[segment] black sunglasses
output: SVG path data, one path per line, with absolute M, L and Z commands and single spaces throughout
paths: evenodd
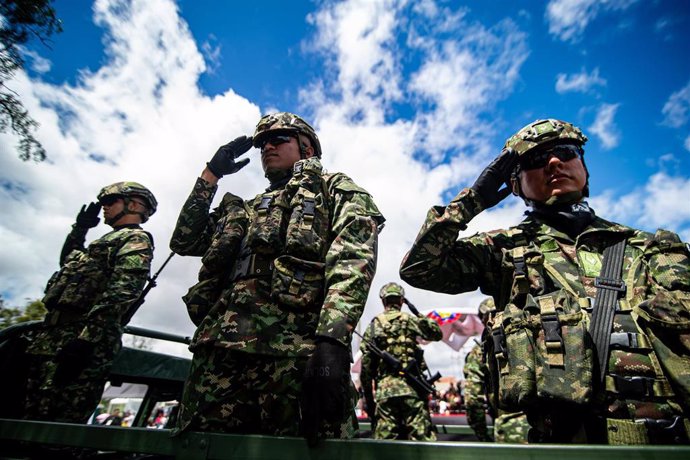
M 524 157 L 519 160 L 519 170 L 531 170 L 545 167 L 548 163 L 549 159 L 552 155 L 564 162 L 568 161 L 580 156 L 582 153 L 582 149 L 576 145 L 565 144 L 555 146 L 549 149 L 536 151 Z
M 285 143 L 289 143 L 294 136 L 283 134 L 272 134 L 274 135 L 269 135 L 261 140 L 259 143 L 259 147 L 262 151 L 268 143 L 269 143 L 275 147 Z
M 111 206 L 117 202 L 118 200 L 122 198 L 122 196 L 118 195 L 108 195 L 99 199 L 99 203 L 104 206 Z

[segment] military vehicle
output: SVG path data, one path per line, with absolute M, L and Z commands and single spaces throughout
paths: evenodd
M 383 441 L 362 437 L 350 440 L 327 440 L 311 449 L 302 438 L 294 438 L 190 432 L 179 433 L 170 427 L 174 425 L 174 410 L 163 429 L 146 428 L 158 402 L 179 400 L 191 360 L 124 346 L 113 364 L 109 381 L 112 386 L 134 383 L 147 385 L 147 390 L 131 427 L 57 423 L 22 420 L 0 419 L 0 458 L 9 459 L 192 459 L 208 460 L 223 459 L 256 459 L 391 460 L 490 460 L 494 459 L 529 460 L 571 460 L 587 458 L 613 460 L 686 460 L 690 458 L 690 446 L 625 446 L 621 447 L 588 445 L 501 445 L 468 441 L 473 438 L 468 426 L 443 425 L 442 418 L 436 419 L 440 440 L 435 442 Z M 141 336 L 189 344 L 189 338 L 128 326 L 126 332 Z M 32 324 L 14 325 L 0 332 L 0 343 Z M 369 424 L 364 422 L 360 427 L 364 437 L 368 434 Z M 3 375 L 12 370 L 3 368 Z

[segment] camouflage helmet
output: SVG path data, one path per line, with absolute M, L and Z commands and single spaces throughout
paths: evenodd
M 379 296 L 382 300 L 388 297 L 404 297 L 405 293 L 403 287 L 396 283 L 392 282 L 386 284 L 381 288 L 379 292 Z
M 480 317 L 484 317 L 484 316 L 493 312 L 496 310 L 495 305 L 493 298 L 489 297 L 481 302 L 478 309 L 478 313 Z
M 570 123 L 555 119 L 539 119 L 525 126 L 512 136 L 506 140 L 504 148 L 512 148 L 520 157 L 536 148 L 562 143 L 573 143 L 581 147 L 587 142 L 587 138 L 580 129 Z
M 320 158 L 322 154 L 320 143 L 314 128 L 297 115 L 287 112 L 279 112 L 263 116 L 257 124 L 253 138 L 253 143 L 254 147 L 260 148 L 261 142 L 270 132 L 286 132 L 298 134 L 302 134 L 309 138 L 315 153 L 315 156 Z
M 97 196 L 99 202 L 104 198 L 110 196 L 118 196 L 126 198 L 138 197 L 144 200 L 148 211 L 142 215 L 142 222 L 146 222 L 150 216 L 154 214 L 157 209 L 157 200 L 151 191 L 139 183 L 128 181 L 126 182 L 120 182 L 109 185 L 102 188 Z

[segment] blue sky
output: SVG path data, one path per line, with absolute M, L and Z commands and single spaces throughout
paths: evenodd
M 218 146 L 241 134 L 250 134 L 260 115 L 276 109 L 297 112 L 314 124 L 323 142 L 325 168 L 345 172 L 372 193 L 388 222 L 382 235 L 379 267 L 363 320 L 367 321 L 380 309 L 375 293 L 384 282 L 398 280 L 397 268 L 430 206 L 443 203 L 472 182 L 512 133 L 537 118 L 552 117 L 572 122 L 587 134 L 586 159 L 591 175 L 592 206 L 602 217 L 651 231 L 663 226 L 690 240 L 690 10 L 689 2 L 628 0 L 475 1 L 420 1 L 368 0 L 302 2 L 239 2 L 187 0 L 100 0 L 96 2 L 60 0 L 53 3 L 65 30 L 54 38 L 50 49 L 36 42 L 27 46 L 27 70 L 9 83 L 42 125 L 37 132 L 50 157 L 44 164 L 21 163 L 16 157 L 13 136 L 0 134 L 0 234 L 7 243 L 0 250 L 0 290 L 11 305 L 40 296 L 44 283 L 56 268 L 60 246 L 81 204 L 91 200 L 102 185 L 121 180 L 138 180 L 153 189 L 162 205 L 147 226 L 157 238 L 155 267 L 167 256 L 167 245 L 178 211 L 199 172 Z M 195 280 L 199 260 L 175 258 L 132 323 L 187 334 L 194 330 L 179 299 Z M 526 207 L 518 198 L 509 198 L 500 206 L 475 218 L 466 234 L 517 224 Z M 421 308 L 453 308 L 473 312 L 482 298 L 481 293 L 447 296 L 409 288 L 410 298 Z M 220 189 L 249 197 L 262 190 L 266 182 L 256 160 L 241 174 L 222 180 Z M 108 231 L 103 224 L 88 235 L 94 238 Z M 448 373 L 457 373 L 457 365 L 444 364 Z

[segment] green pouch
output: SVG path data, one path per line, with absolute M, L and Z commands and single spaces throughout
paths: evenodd
M 633 309 L 633 314 L 639 318 L 640 325 L 650 341 L 663 370 L 665 377 L 671 382 L 677 397 L 684 407 L 690 407 L 690 293 L 682 291 L 670 291 L 659 287 L 653 298 L 644 301 Z
M 488 359 L 487 362 L 497 384 L 497 394 L 499 405 L 503 410 L 516 411 L 529 405 L 536 399 L 536 392 L 533 330 L 530 324 L 530 320 L 523 310 L 512 304 L 508 304 L 503 312 L 497 314 L 491 327 L 489 345 L 496 359 Z
M 593 378 L 593 346 L 588 332 L 589 324 L 589 317 L 581 308 L 577 299 L 563 289 L 547 295 L 535 297 L 528 296 L 527 303 L 531 306 L 539 309 L 538 322 L 539 326 L 536 336 L 536 372 L 538 397 L 547 401 L 568 402 L 578 404 L 587 404 L 591 401 Z
M 190 318 L 195 325 L 199 326 L 219 298 L 222 291 L 222 281 L 223 277 L 220 275 L 215 275 L 210 278 L 200 281 L 191 287 L 182 299 L 186 306 Z
M 317 310 L 321 308 L 324 297 L 324 263 L 308 261 L 284 254 L 274 260 L 274 270 L 271 282 L 272 298 L 281 305 L 300 310 Z

